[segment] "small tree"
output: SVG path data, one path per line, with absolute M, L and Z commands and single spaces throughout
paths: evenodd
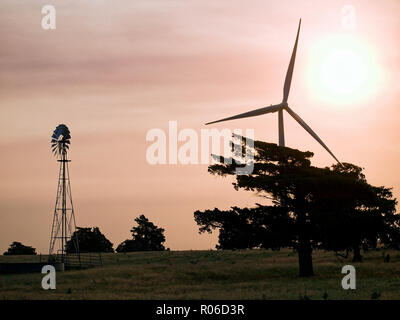
M 378 187 L 370 185 L 365 178 L 361 168 L 352 164 L 346 163 L 341 166 L 337 164 L 332 166 L 331 170 L 333 174 L 329 176 L 326 183 L 315 193 L 317 199 L 314 203 L 313 218 L 317 234 L 315 238 L 319 247 L 329 250 L 337 251 L 342 250 L 353 251 L 353 262 L 362 262 L 361 249 L 376 248 L 378 242 L 387 245 L 391 245 L 395 243 L 394 239 L 399 232 L 399 216 L 395 212 L 397 200 L 393 198 L 391 189 L 382 186 Z
M 101 233 L 98 227 L 90 228 L 91 227 L 86 228 L 78 227 L 77 230 L 73 234 L 71 238 L 67 243 L 67 253 L 75 253 L 75 241 L 76 237 L 78 239 L 79 249 L 82 252 L 114 252 L 113 248 L 113 244 Z
M 4 252 L 4 255 L 36 255 L 36 249 L 30 246 L 26 246 L 19 242 L 13 242 L 10 246 L 6 252 Z
M 138 225 L 131 229 L 132 237 L 133 239 L 126 240 L 119 245 L 116 250 L 118 252 L 149 251 L 161 251 L 165 250 L 163 243 L 165 242 L 164 229 L 158 227 L 148 220 L 144 215 L 140 215 L 135 221 Z
M 269 248 L 276 251 L 282 247 L 293 247 L 295 239 L 294 220 L 286 209 L 278 206 L 265 206 L 258 204 L 256 208 L 244 208 L 232 207 L 231 210 L 223 211 L 216 208 L 212 210 L 198 211 L 194 213 L 196 223 L 198 224 L 200 233 L 206 232 L 211 233 L 215 229 L 219 229 L 219 242 L 216 248 L 221 249 Z

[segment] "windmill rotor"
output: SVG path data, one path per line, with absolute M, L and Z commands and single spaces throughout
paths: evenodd
M 70 142 L 71 136 L 70 137 L 70 132 L 67 126 L 63 124 L 59 124 L 56 128 L 53 133 L 51 138 L 51 149 L 54 155 L 57 156 L 61 156 L 66 154 L 69 149 Z

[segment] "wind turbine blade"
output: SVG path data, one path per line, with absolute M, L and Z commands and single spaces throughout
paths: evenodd
M 321 144 L 336 161 L 341 165 L 343 165 L 341 163 L 330 150 L 325 144 L 311 128 L 296 114 L 293 110 L 288 107 L 286 107 L 286 111 L 306 130 L 311 136 Z
M 300 19 L 295 43 L 290 61 L 287 72 L 284 85 L 283 96 L 283 103 L 286 103 L 288 99 L 291 84 L 293 72 L 295 61 L 297 49 L 297 47 L 299 35 L 301 23 L 301 19 Z
M 230 117 L 211 122 L 205 124 L 207 125 L 225 121 L 243 118 L 257 116 L 262 115 L 268 113 L 272 113 L 278 111 L 283 108 L 282 107 L 282 103 L 277 105 L 272 105 L 268 107 L 265 107 L 261 108 L 251 111 L 243 113 Z

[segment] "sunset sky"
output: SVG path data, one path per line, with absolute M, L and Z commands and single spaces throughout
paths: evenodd
M 57 124 L 65 123 L 71 131 L 70 171 L 77 226 L 97 226 L 115 246 L 129 237 L 135 218 L 141 213 L 166 230 L 166 247 L 176 250 L 215 248 L 217 235 L 199 235 L 193 216 L 194 211 L 214 208 L 227 209 L 231 206 L 251 206 L 263 200 L 248 192 L 233 190 L 230 178 L 214 177 L 207 173 L 207 165 L 149 165 L 146 160 L 146 133 L 153 128 L 168 129 L 168 121 L 177 120 L 179 129 L 191 128 L 200 134 L 204 123 L 281 102 L 283 84 L 300 17 L 302 24 L 289 102 L 290 107 L 306 121 L 341 161 L 353 163 L 365 168 L 366 177 L 371 184 L 393 187 L 395 197 L 400 198 L 400 46 L 400 0 L 368 1 L 330 1 L 154 0 L 74 0 L 33 0 L 29 1 L 1 0 L 0 8 L 0 253 L 4 252 L 13 240 L 36 247 L 38 252 L 47 254 L 57 186 L 58 164 L 50 149 L 50 137 Z M 285 118 L 286 146 L 314 152 L 313 165 L 330 166 L 335 160 L 286 113 Z M 254 129 L 256 139 L 278 143 L 278 118 L 276 113 L 262 116 L 215 124 L 213 128 Z M 51 4 L 56 8 L 56 30 L 42 30 L 42 5 Z M 350 27 L 343 22 L 346 4 L 355 10 L 355 23 Z

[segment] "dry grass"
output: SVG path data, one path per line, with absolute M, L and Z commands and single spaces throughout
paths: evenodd
M 0 299 L 299 299 L 303 298 L 316 299 L 354 299 L 370 299 L 374 292 L 380 294 L 380 299 L 400 299 L 400 252 L 390 251 L 391 263 L 383 263 L 383 251 L 372 251 L 364 255 L 364 263 L 355 263 L 357 274 L 357 290 L 343 290 L 341 286 L 341 267 L 346 264 L 352 264 L 351 260 L 340 258 L 329 252 L 318 251 L 314 253 L 315 277 L 304 279 L 298 277 L 297 255 L 288 249 L 275 252 L 267 250 L 244 250 L 242 251 L 213 251 L 145 252 L 126 254 L 106 254 L 104 267 L 57 273 L 57 289 L 46 291 L 41 288 L 42 274 L 0 275 Z M 32 260 L 32 257 L 12 257 L 13 261 Z M 2 256 L 0 262 L 9 258 Z

